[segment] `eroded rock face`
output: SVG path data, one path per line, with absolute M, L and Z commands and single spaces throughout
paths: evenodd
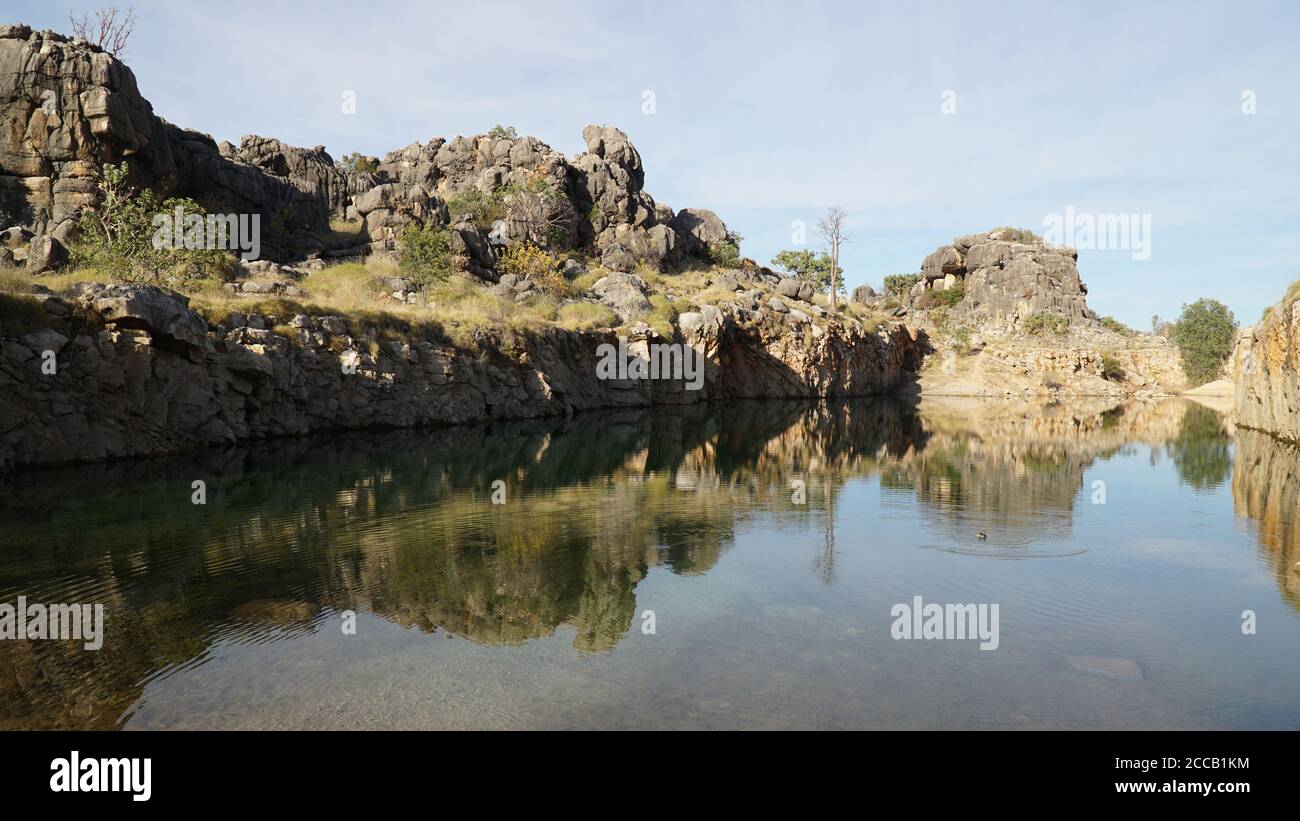
M 641 263 L 662 271 L 676 270 L 692 256 L 706 258 L 711 244 L 726 240 L 726 227 L 713 212 L 686 209 L 680 220 L 669 208 L 659 206 L 643 188 L 645 173 L 639 154 L 625 133 L 610 126 L 588 125 L 582 133 L 588 149 L 571 160 L 535 138 L 480 135 L 415 144 L 386 155 L 374 175 L 378 188 L 356 193 L 352 205 L 365 224 L 364 235 L 375 250 L 393 250 L 397 231 L 408 222 L 424 223 L 425 202 L 437 198 L 445 200 L 470 194 L 485 196 L 496 190 L 535 186 L 540 183 L 559 196 L 540 201 L 523 192 L 507 198 L 491 232 L 476 226 L 486 243 L 499 247 L 525 241 L 561 249 L 583 249 L 599 257 L 616 270 L 628 272 Z M 479 253 L 474 259 L 481 268 L 492 268 L 495 257 Z
M 143 331 L 160 347 L 182 353 L 203 348 L 207 342 L 208 323 L 190 308 L 188 298 L 173 291 L 146 285 L 106 285 L 99 283 L 81 283 L 73 291 L 73 300 L 107 325 L 117 328 Z
M 343 217 L 350 197 L 348 176 L 339 169 L 324 147 L 302 148 L 287 145 L 276 139 L 251 135 L 243 137 L 237 149 L 226 144 L 221 145 L 223 155 L 258 168 L 266 173 L 287 181 L 292 186 L 310 197 L 318 199 L 321 207 L 330 215 Z
M 1037 314 L 1052 314 L 1064 317 L 1071 327 L 1096 325 L 1096 317 L 1086 304 L 1087 287 L 1081 280 L 1076 266 L 1077 254 L 1073 249 L 1053 247 L 1029 233 L 1000 229 L 991 232 L 960 237 L 927 256 L 922 264 L 921 279 L 906 298 L 909 305 L 923 308 L 930 294 L 961 287 L 965 297 L 952 310 L 954 319 L 973 328 L 1002 333 L 1017 333 L 1028 318 Z
M 1288 294 L 1278 305 L 1273 307 L 1254 328 L 1243 332 L 1232 359 L 1236 388 L 1236 408 L 1238 424 L 1294 442 L 1300 441 L 1300 287 L 1293 285 Z
M 29 229 L 38 240 L 64 223 L 76 220 L 80 207 L 94 200 L 94 175 L 101 162 L 132 156 L 133 169 L 141 180 L 166 187 L 174 183 L 174 164 L 164 126 L 138 92 L 132 72 L 110 55 L 84 41 L 74 41 L 52 32 L 35 32 L 23 25 L 0 26 L 0 221 L 4 227 L 19 225 Z
M 625 321 L 634 316 L 651 311 L 651 304 L 646 296 L 647 287 L 645 282 L 640 276 L 616 271 L 594 282 L 591 292 L 603 302 L 611 307 Z
M 0 467 L 84 461 L 159 453 L 257 438 L 351 428 L 427 426 L 566 414 L 585 409 L 691 403 L 710 399 L 850 396 L 889 392 L 910 384 L 924 343 L 906 328 L 875 333 L 850 320 L 816 324 L 805 312 L 706 308 L 679 316 L 680 334 L 706 358 L 704 388 L 690 391 L 683 380 L 604 380 L 597 378 L 601 344 L 616 342 L 613 332 L 573 332 L 551 327 L 506 342 L 485 338 L 475 350 L 464 350 L 435 339 L 381 340 L 344 318 L 328 316 L 267 317 L 236 314 L 212 328 L 177 295 L 162 288 L 87 284 L 67 301 L 52 295 L 42 296 L 48 327 L 19 337 L 0 331 Z M 630 334 L 633 345 L 665 341 L 644 326 Z M 55 352 L 57 373 L 42 372 L 45 350 Z
M 34 32 L 25 25 L 0 26 L 0 220 L 4 227 L 23 226 L 33 232 L 33 244 L 48 235 L 65 245 L 82 207 L 95 202 L 95 177 L 102 164 L 127 161 L 132 185 L 151 188 L 160 196 L 190 196 L 223 213 L 260 214 L 265 254 L 286 258 L 318 247 L 332 210 L 339 209 L 348 187 L 323 148 L 297 149 L 266 138 L 247 137 L 239 148 L 218 146 L 209 136 L 171 126 L 154 114 L 127 66 L 94 45 L 51 32 Z M 34 258 L 41 270 L 56 267 L 63 262 L 57 248 L 43 242 Z
M 19 26 L 0 26 L 0 229 L 21 225 L 41 241 L 37 254 L 7 246 L 8 256 L 46 271 L 60 266 L 80 209 L 95 202 L 95 175 L 104 163 L 128 162 L 132 185 L 151 188 L 161 197 L 186 195 L 221 213 L 260 214 L 263 256 L 280 261 L 321 253 L 393 252 L 399 230 L 408 223 L 441 226 L 455 221 L 445 206 L 448 199 L 466 191 L 490 192 L 545 184 L 555 197 L 515 195 L 493 226 L 456 224 L 454 243 L 472 261 L 471 272 L 492 280 L 496 254 L 488 248 L 530 242 L 602 256 L 612 248 L 630 265 L 645 264 L 662 271 L 676 270 L 692 256 L 707 259 L 711 245 L 726 240 L 726 227 L 713 212 L 688 208 L 676 215 L 644 192 L 645 172 L 639 153 L 625 133 L 609 125 L 589 125 L 583 129 L 586 151 L 570 159 L 535 138 L 487 134 L 414 144 L 387 154 L 373 172 L 342 171 L 322 146 L 301 149 L 264 136 L 245 136 L 238 147 L 161 121 L 140 93 L 129 67 L 87 42 Z M 358 249 L 329 248 L 329 218 L 349 217 L 364 222 Z

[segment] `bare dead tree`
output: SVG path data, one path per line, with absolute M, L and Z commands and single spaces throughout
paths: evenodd
M 546 181 L 537 180 L 527 184 L 512 186 L 505 191 L 504 200 L 507 210 L 507 220 L 526 241 L 537 245 L 546 246 L 571 235 L 575 229 L 576 215 L 564 196 Z
M 124 52 L 128 41 L 134 31 L 136 20 L 134 9 L 130 8 L 124 14 L 115 6 L 98 8 L 93 11 L 77 13 L 69 12 L 69 19 L 74 36 L 80 37 L 98 46 L 116 57 L 120 57 Z
M 831 260 L 830 306 L 833 311 L 837 308 L 837 298 L 840 246 L 852 240 L 852 234 L 845 230 L 847 215 L 844 209 L 838 206 L 829 207 L 824 216 L 818 221 L 817 228 L 818 233 L 826 244 Z

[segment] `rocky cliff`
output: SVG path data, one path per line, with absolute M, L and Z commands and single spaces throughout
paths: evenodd
M 601 344 L 618 342 L 614 331 L 576 332 L 553 327 L 483 339 L 471 349 L 440 338 L 435 328 L 404 325 L 368 328 L 355 318 L 301 314 L 281 317 L 233 314 L 220 325 L 209 325 L 180 294 L 152 287 L 82 283 L 64 296 L 40 294 L 41 316 L 27 319 L 27 329 L 0 328 L 0 467 L 73 462 L 172 452 L 198 446 L 350 428 L 402 428 L 567 414 L 578 410 L 751 397 L 767 398 L 868 395 L 904 388 L 919 362 L 924 341 L 904 326 L 872 332 L 854 320 L 814 319 L 800 311 L 705 306 L 678 316 L 678 335 L 704 358 L 704 382 L 696 391 L 683 379 L 597 379 Z M 634 356 L 662 341 L 652 329 L 639 325 L 630 331 L 628 348 Z
M 398 229 L 410 222 L 448 228 L 471 273 L 494 281 L 497 250 L 519 240 L 541 243 L 557 251 L 579 249 L 624 272 L 641 262 L 660 270 L 673 270 L 691 258 L 708 259 L 711 248 L 729 239 L 726 227 L 713 211 L 686 208 L 678 214 L 643 190 L 646 175 L 639 154 L 622 130 L 591 124 L 583 130 L 586 151 L 570 159 L 535 138 L 498 133 L 417 143 L 387 154 L 372 171 L 346 171 L 322 147 L 300 148 L 257 135 L 243 137 L 238 147 L 173 125 L 156 116 L 127 65 L 85 41 L 20 25 L 0 26 L 0 228 L 11 229 L 1 255 L 36 272 L 60 267 L 75 239 L 80 208 L 93 203 L 95 174 L 104 163 L 127 162 L 132 184 L 153 189 L 161 197 L 186 195 L 214 213 L 258 214 L 261 218 L 264 256 L 277 261 L 393 250 Z M 476 214 L 451 215 L 446 203 L 453 196 L 485 198 L 503 191 L 515 192 Z M 356 243 L 343 248 L 330 241 L 330 216 L 360 219 L 363 226 Z
M 1234 351 L 1233 365 L 1236 387 L 1236 410 L 1238 424 L 1294 442 L 1300 441 L 1300 283 L 1296 283 L 1278 305 L 1271 308 L 1254 328 L 1243 332 Z
M 904 287 L 879 295 L 871 287 L 856 290 L 852 301 L 924 329 L 934 343 L 919 382 L 926 395 L 973 396 L 1102 396 L 1116 399 L 1131 395 L 1163 395 L 1177 393 L 1188 387 L 1177 350 L 1164 337 L 1128 330 L 1108 319 L 1100 320 L 1086 302 L 1088 290 L 1079 273 L 1074 249 L 1052 246 L 1027 230 L 1001 228 L 960 237 L 936 249 L 922 261 L 920 272 L 902 280 Z

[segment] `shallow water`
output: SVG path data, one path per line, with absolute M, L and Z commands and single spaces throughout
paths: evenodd
M 974 402 L 907 404 L 876 400 L 825 404 L 753 402 L 697 409 L 593 413 L 568 420 L 277 442 L 180 459 L 20 473 L 0 488 L 0 602 L 98 602 L 106 606 L 105 646 L 92 652 L 71 641 L 0 640 L 0 727 L 7 728 L 1300 728 L 1300 452 L 1179 400 L 1117 407 Z M 998 647 L 982 651 L 977 640 L 895 640 L 891 609 L 917 596 L 925 602 L 998 604 Z M 206 505 L 191 504 L 193 481 L 206 481 Z M 1242 633 L 1246 610 L 1254 611 L 1255 634 Z M 505 503 L 492 503 L 498 479 Z

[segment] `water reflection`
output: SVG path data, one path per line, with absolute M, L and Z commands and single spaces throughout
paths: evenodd
M 267 644 L 335 628 L 342 610 L 368 613 L 426 634 L 460 636 L 483 646 L 516 646 L 569 629 L 574 650 L 591 655 L 613 649 L 637 622 L 637 588 L 656 567 L 679 577 L 709 573 L 736 544 L 738 531 L 760 520 L 767 529 L 817 527 L 821 544 L 806 560 L 822 585 L 837 585 L 842 495 L 853 480 L 878 476 L 881 493 L 913 504 L 933 542 L 919 545 L 1002 558 L 1064 557 L 1083 550 L 1070 533 L 1088 467 L 1140 445 L 1166 449 L 1182 480 L 1196 489 L 1213 489 L 1229 476 L 1231 445 L 1215 412 L 1178 401 L 1121 406 L 970 402 L 911 406 L 891 399 L 837 403 L 751 402 L 719 407 L 610 412 L 576 418 L 424 433 L 359 434 L 208 453 L 197 457 L 17 475 L 0 500 L 0 600 L 103 601 L 111 619 L 102 651 L 85 654 L 67 642 L 0 642 L 0 727 L 112 727 L 121 724 L 148 683 L 207 662 L 215 644 Z M 1297 454 L 1253 433 L 1239 440 L 1233 489 L 1239 512 L 1260 522 L 1260 541 L 1275 559 L 1278 583 L 1295 604 Z M 190 484 L 199 478 L 209 485 L 206 506 L 190 504 Z M 504 482 L 506 504 L 492 504 L 493 482 Z
M 1291 606 L 1300 611 L 1300 449 L 1294 445 L 1282 443 L 1263 433 L 1242 429 L 1237 432 L 1235 462 L 1232 481 L 1232 491 L 1237 513 L 1250 520 L 1255 530 L 1264 557 L 1271 567 L 1280 589 Z

